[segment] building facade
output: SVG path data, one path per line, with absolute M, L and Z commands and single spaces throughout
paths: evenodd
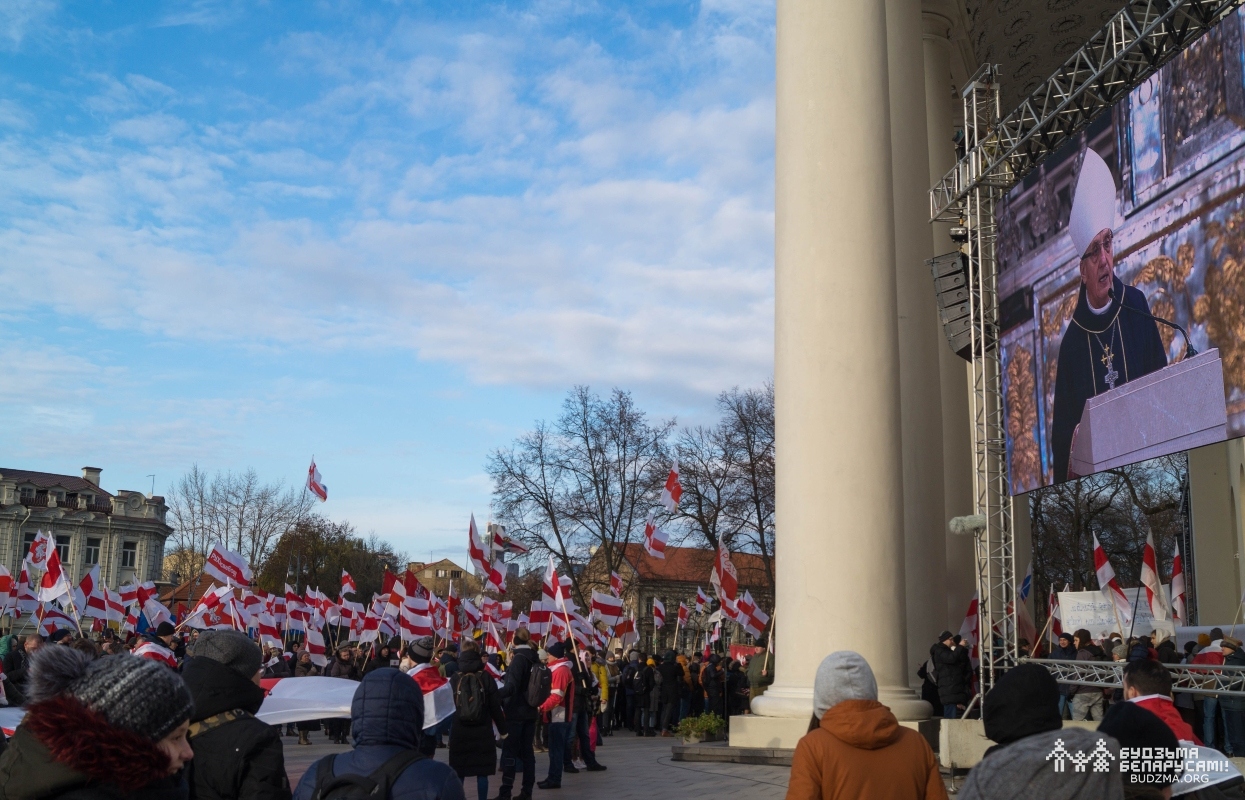
M 83 467 L 80 477 L 0 467 L 0 562 L 16 577 L 38 531 L 42 530 L 53 538 L 61 561 L 73 584 L 95 565 L 99 565 L 101 582 L 114 590 L 125 583 L 161 580 L 165 541 L 173 529 L 165 522 L 168 509 L 163 497 L 146 495 L 140 491 L 119 490 L 112 494 L 100 487 L 101 468 Z
M 703 648 L 706 635 L 718 619 L 718 604 L 709 580 L 716 552 L 708 549 L 667 546 L 664 559 L 652 558 L 638 542 L 623 546 L 623 563 L 618 570 L 624 585 L 623 597 L 625 612 L 635 615 L 639 637 L 638 647 L 646 652 L 662 652 L 672 648 L 686 653 Z M 730 555 L 738 575 L 740 597 L 747 590 L 768 614 L 773 610 L 773 594 L 762 557 L 753 553 L 737 552 Z M 754 639 L 734 622 L 723 619 L 720 642 L 723 651 L 731 644 L 752 644 Z M 663 603 L 665 610 L 665 625 L 659 629 L 655 627 L 653 604 L 655 598 Z M 698 589 L 702 589 L 711 600 L 701 613 L 696 613 L 695 604 Z M 687 626 L 676 626 L 680 602 L 685 604 L 691 613 Z
M 409 562 L 406 568 L 412 572 L 423 586 L 442 598 L 448 596 L 451 580 L 459 597 L 472 597 L 480 591 L 480 581 L 471 575 L 461 566 L 449 559 L 443 559 L 436 562 Z

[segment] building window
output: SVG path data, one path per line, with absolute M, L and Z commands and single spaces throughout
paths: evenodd
M 71 537 L 68 535 L 56 535 L 55 540 L 58 557 L 63 564 L 69 563 L 69 554 Z
M 84 564 L 88 566 L 99 564 L 100 560 L 101 538 L 87 538 L 84 556 Z
M 20 497 L 23 501 L 28 500 L 33 500 L 35 495 L 35 491 L 33 487 L 27 486 L 22 486 L 19 491 L 20 493 Z
M 125 542 L 122 544 L 121 563 L 122 569 L 135 569 L 137 561 L 137 542 Z
M 461 570 L 450 570 L 450 577 L 456 579 L 461 578 L 463 574 Z
M 23 537 L 23 557 L 29 553 L 31 546 L 36 538 L 37 532 L 26 532 Z
M 443 578 L 447 577 L 447 570 L 443 569 L 436 569 L 436 578 Z

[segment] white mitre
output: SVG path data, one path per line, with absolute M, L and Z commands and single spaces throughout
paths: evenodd
M 1092 149 L 1086 148 L 1074 195 L 1068 226 L 1068 231 L 1078 256 L 1083 256 L 1095 236 L 1104 229 L 1116 227 L 1116 186 L 1109 168 L 1101 156 Z

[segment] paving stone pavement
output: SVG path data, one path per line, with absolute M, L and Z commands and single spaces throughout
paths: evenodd
M 621 733 L 607 738 L 597 752 L 598 759 L 609 768 L 605 772 L 564 775 L 561 790 L 536 790 L 537 800 L 574 800 L 599 797 L 611 800 L 648 800 L 663 796 L 711 796 L 716 800 L 781 800 L 785 795 L 790 768 L 783 767 L 697 762 L 672 762 L 671 745 L 676 739 L 641 738 Z M 313 746 L 298 746 L 292 737 L 283 738 L 287 770 L 293 787 L 312 763 L 322 756 L 349 749 L 339 745 L 323 744 L 323 735 L 312 734 Z M 548 755 L 537 753 L 537 780 L 543 779 L 548 772 Z M 495 797 L 500 775 L 490 779 L 490 795 Z M 469 781 L 466 793 L 468 800 L 476 800 L 474 783 Z M 439 749 L 437 760 L 447 760 L 447 750 Z

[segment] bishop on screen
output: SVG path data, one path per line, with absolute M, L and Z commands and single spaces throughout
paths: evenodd
M 1145 315 L 1121 309 L 1122 305 L 1150 314 L 1148 303 L 1140 290 L 1124 284 L 1114 273 L 1113 235 L 1116 224 L 1116 189 L 1113 176 L 1104 160 L 1093 150 L 1087 148 L 1076 187 L 1068 227 L 1076 252 L 1080 253 L 1079 269 L 1081 280 L 1076 308 L 1060 345 L 1057 360 L 1051 440 L 1055 482 L 1078 476 L 1069 474 L 1070 456 L 1086 400 L 1167 365 L 1167 358 L 1156 323 Z

